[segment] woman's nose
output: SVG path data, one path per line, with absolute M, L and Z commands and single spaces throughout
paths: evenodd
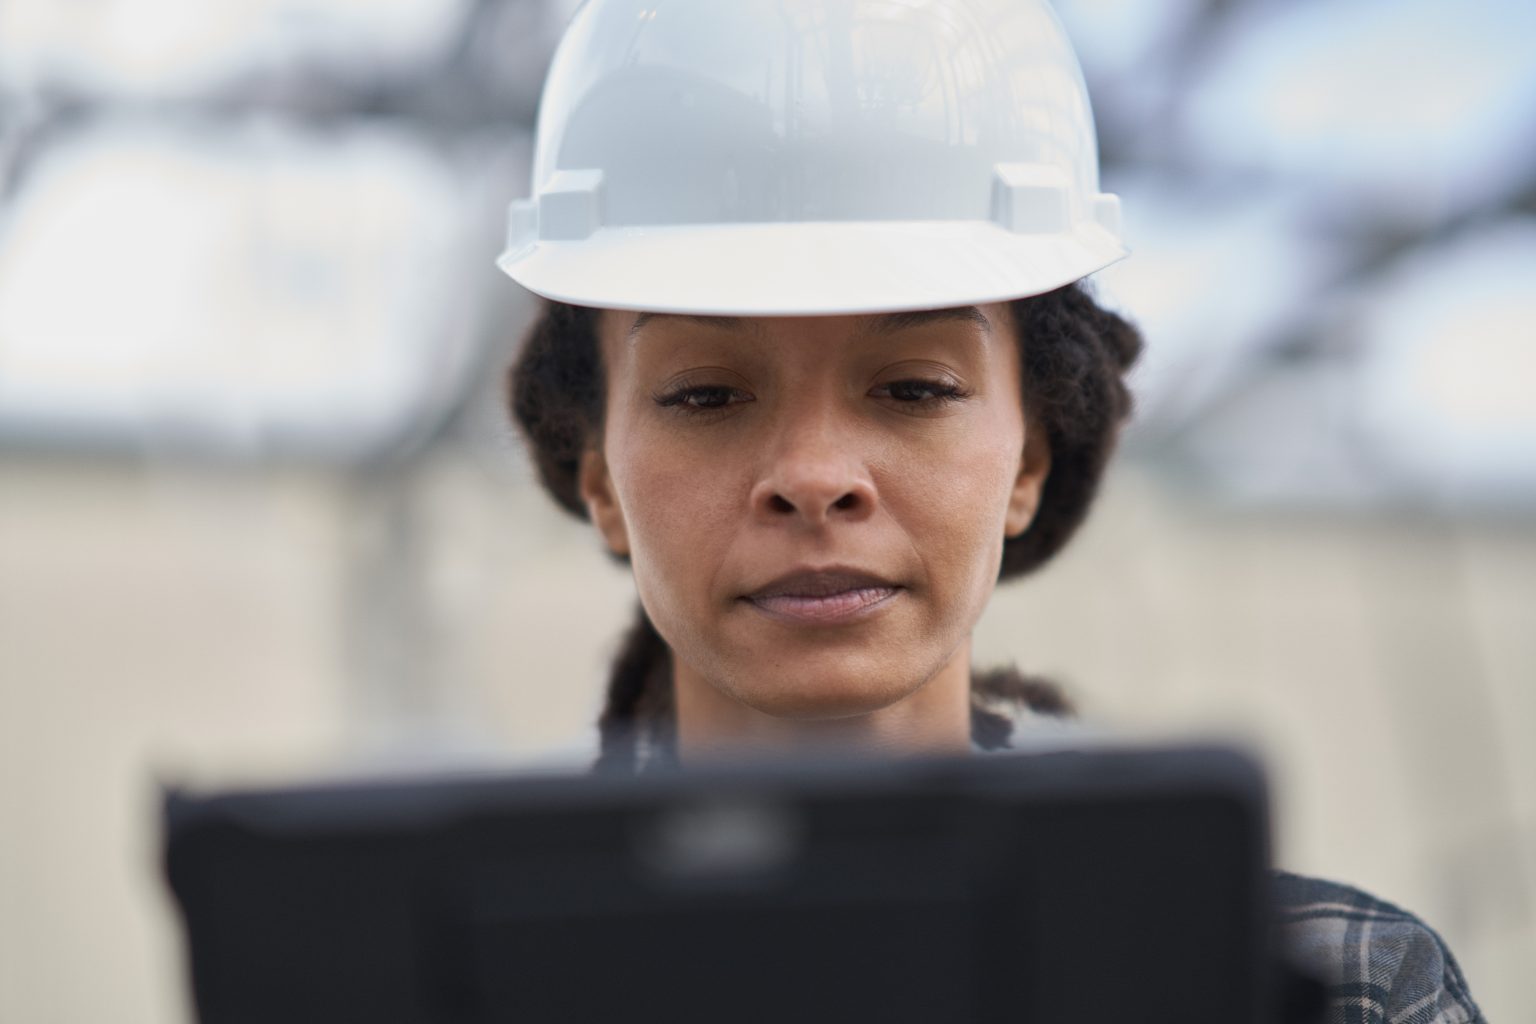
M 818 526 L 833 520 L 859 521 L 868 517 L 876 506 L 876 491 L 865 464 L 848 442 L 848 433 L 838 431 L 834 423 L 804 424 L 784 437 L 752 492 L 751 503 L 754 513 L 776 523 L 795 520 Z

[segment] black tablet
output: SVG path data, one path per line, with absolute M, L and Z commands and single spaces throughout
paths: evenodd
M 841 763 L 745 764 L 626 779 L 591 777 L 484 777 L 336 784 L 289 790 L 202 795 L 172 790 L 165 799 L 166 871 L 185 923 L 197 1012 L 203 1024 L 501 1022 L 969 1022 L 1230 1024 L 1268 1020 L 1267 817 L 1262 774 L 1244 755 L 1220 749 L 1126 750 Z

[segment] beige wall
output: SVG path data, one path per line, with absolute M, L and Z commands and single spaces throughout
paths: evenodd
M 528 754 L 584 742 L 605 660 L 630 611 L 630 587 L 580 528 L 560 520 L 507 456 L 441 457 L 400 477 L 365 477 L 314 470 L 213 471 L 107 462 L 0 461 L 0 926 L 0 1021 L 167 1022 L 183 1016 L 177 933 L 155 873 L 156 780 L 281 777 L 403 749 Z M 1145 472 L 1121 466 L 1088 532 L 1042 577 L 1000 592 L 977 634 L 979 661 L 1010 659 L 1063 678 L 1090 718 L 1155 735 L 1210 731 L 1247 737 L 1270 756 L 1277 792 L 1281 864 L 1354 883 L 1423 914 L 1450 940 L 1492 1020 L 1530 1019 L 1523 977 L 1536 955 L 1536 523 L 1438 522 L 1420 517 L 1251 515 L 1181 500 Z

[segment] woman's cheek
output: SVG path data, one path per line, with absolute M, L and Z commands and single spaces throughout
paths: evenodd
M 667 431 L 638 430 L 628 435 L 616 484 L 638 558 L 651 557 L 674 569 L 706 557 L 714 549 L 720 525 L 730 517 L 727 492 L 733 461 L 727 454 L 695 451 L 696 445 L 681 443 Z
M 961 556 L 974 570 L 970 586 L 984 585 L 989 594 L 995 581 L 1002 554 L 1008 502 L 1020 467 L 1020 455 L 1011 445 L 981 444 L 969 445 L 951 465 L 951 492 L 955 497 L 955 506 L 952 511 L 956 522 L 964 524 L 963 535 L 955 538 L 957 544 L 963 544 L 967 551 Z

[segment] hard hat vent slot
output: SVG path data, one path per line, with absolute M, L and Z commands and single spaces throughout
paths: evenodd
M 1094 219 L 1102 227 L 1118 238 L 1121 236 L 1123 227 L 1120 196 L 1114 194 L 1104 193 L 1097 196 L 1094 203 Z
M 1069 232 L 1072 226 L 1072 185 L 1067 175 L 1061 168 L 1042 164 L 999 164 L 995 169 L 993 203 L 993 220 L 1008 230 L 1021 234 L 1048 234 Z
M 511 203 L 509 207 L 507 242 L 507 252 L 521 254 L 538 242 L 538 200 L 518 200 Z
M 603 174 L 602 170 L 557 171 L 539 197 L 538 226 L 540 240 L 552 241 L 576 241 L 588 238 L 598 230 L 602 222 Z

